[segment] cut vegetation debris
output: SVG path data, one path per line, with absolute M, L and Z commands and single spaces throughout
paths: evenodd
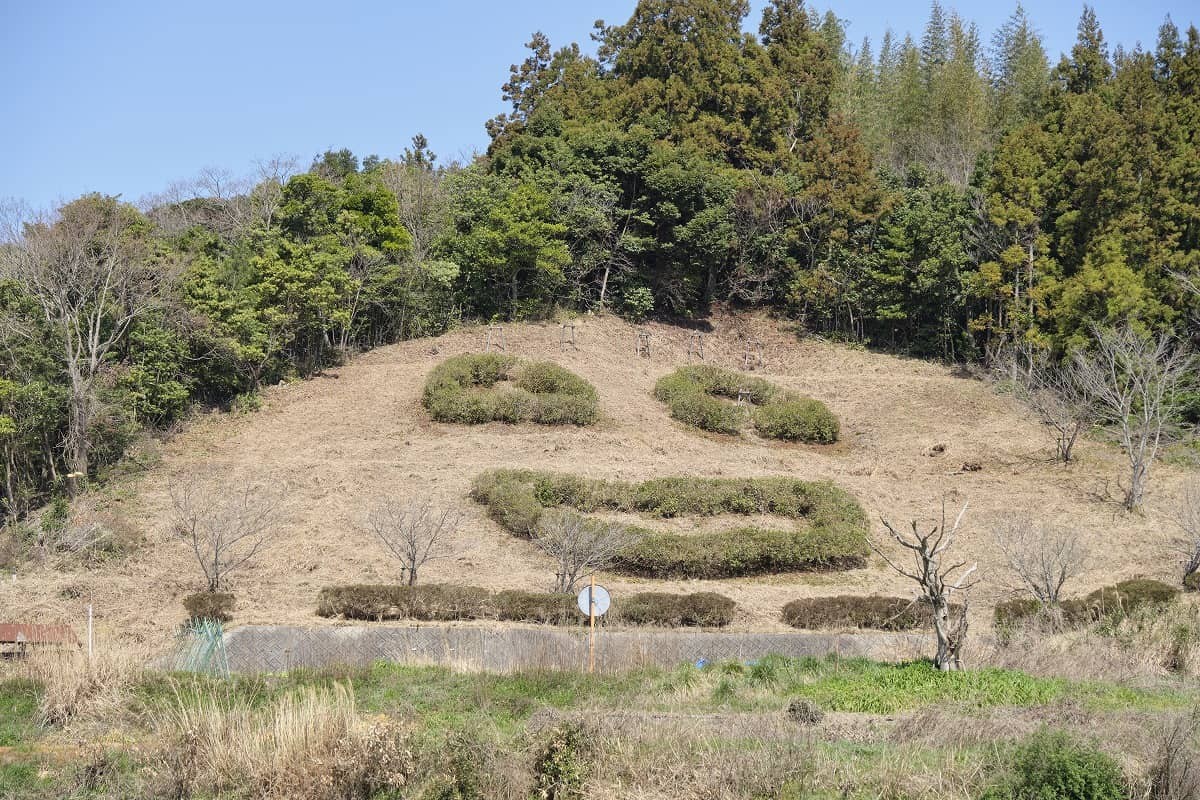
M 868 550 L 866 516 L 854 497 L 830 482 L 777 477 L 734 479 L 667 477 L 637 483 L 591 479 L 573 475 L 529 470 L 498 469 L 485 472 L 475 479 L 471 496 L 486 506 L 492 518 L 512 533 L 525 537 L 536 537 L 545 509 L 564 506 L 579 512 L 616 511 L 663 517 L 770 514 L 791 518 L 804 525 L 788 530 L 751 528 L 683 534 L 667 533 L 632 527 L 639 535 L 616 556 L 615 571 L 653 578 L 717 578 L 805 570 L 836 570 L 863 567 Z
M 751 418 L 760 436 L 768 438 L 826 444 L 837 441 L 840 431 L 839 421 L 821 402 L 786 391 L 765 380 L 712 365 L 683 366 L 656 382 L 654 396 L 669 406 L 672 417 L 689 425 L 717 433 L 738 434 Z
M 514 356 L 486 353 L 459 355 L 446 360 L 432 370 L 425 385 L 422 402 L 434 420 L 441 422 L 476 424 L 497 421 L 509 423 L 532 422 L 549 425 L 590 425 L 598 419 L 597 392 L 592 385 L 573 373 L 553 363 L 544 361 L 526 362 Z M 507 386 L 498 386 L 502 382 L 512 382 Z

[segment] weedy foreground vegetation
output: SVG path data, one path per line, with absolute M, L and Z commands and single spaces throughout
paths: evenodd
M 82 653 L 45 653 L 24 663 L 5 664 L 0 678 L 0 798 L 253 798 L 636 798 L 669 797 L 758 798 L 1194 798 L 1200 727 L 1197 659 L 1179 663 L 1175 672 L 1143 673 L 1134 679 L 1076 680 L 995 666 L 944 674 L 925 661 L 889 665 L 862 659 L 766 657 L 749 663 L 727 662 L 591 675 L 571 671 L 481 674 L 393 664 L 224 678 L 154 670 L 128 652 L 101 648 L 91 662 Z M 1145 648 L 1144 620 L 1126 619 L 1109 630 L 1088 630 L 1088 641 L 1132 635 L 1127 646 Z

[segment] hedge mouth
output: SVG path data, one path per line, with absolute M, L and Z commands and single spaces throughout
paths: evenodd
M 579 376 L 552 362 L 528 361 L 509 355 L 489 353 L 470 353 L 448 358 L 429 373 L 423 392 L 422 403 L 435 421 L 465 424 L 480 424 L 495 421 L 510 423 L 531 422 L 549 425 L 591 425 L 598 419 L 598 395 L 594 386 Z M 510 382 L 511 386 L 497 386 L 502 382 Z
M 751 422 L 761 437 L 810 443 L 829 444 L 836 442 L 840 434 L 840 425 L 836 417 L 819 401 L 783 389 L 763 379 L 712 365 L 693 365 L 679 368 L 655 382 L 654 396 L 668 405 L 672 417 L 688 425 L 712 432 L 737 435 Z
M 569 474 L 529 470 L 499 469 L 481 473 L 474 482 L 471 497 L 487 507 L 490 516 L 508 531 L 525 538 L 533 536 L 545 510 L 563 506 L 582 514 L 605 510 L 634 513 L 654 517 L 776 514 L 804 523 L 793 529 L 767 529 L 751 527 L 686 535 L 658 532 L 630 525 L 637 539 L 617 556 L 614 572 L 645 577 L 715 579 L 800 571 L 830 571 L 862 568 L 869 552 L 867 522 L 863 509 L 850 494 L 828 481 L 807 482 L 791 478 L 724 479 L 676 477 L 653 479 L 638 483 L 591 479 Z

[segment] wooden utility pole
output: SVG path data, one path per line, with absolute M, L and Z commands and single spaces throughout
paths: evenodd
M 595 659 L 595 576 L 593 572 L 590 579 L 589 598 L 589 674 L 594 673 Z

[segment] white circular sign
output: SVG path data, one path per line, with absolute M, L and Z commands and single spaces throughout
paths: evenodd
M 594 604 L 594 614 L 598 617 L 602 615 L 609 609 L 611 602 L 611 597 L 607 589 L 599 585 L 595 585 L 593 594 L 593 587 L 589 586 L 582 589 L 578 596 L 578 607 L 584 615 L 590 615 L 593 602 Z

